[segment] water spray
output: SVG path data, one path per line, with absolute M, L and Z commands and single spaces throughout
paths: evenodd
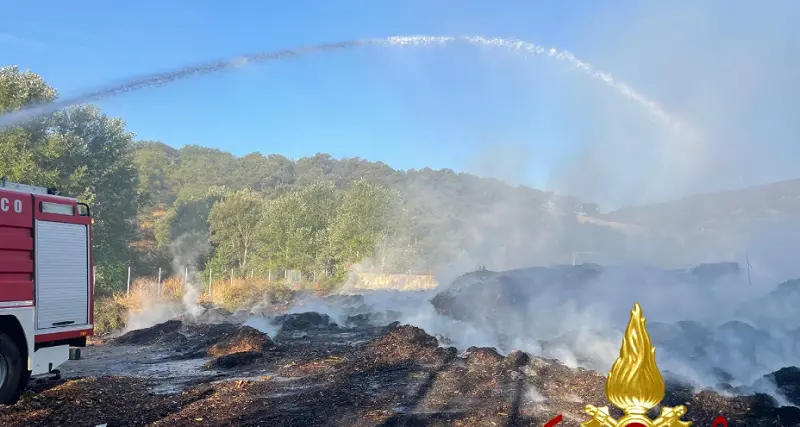
M 191 66 L 168 72 L 145 75 L 133 78 L 124 82 L 61 100 L 32 106 L 0 116 L 0 129 L 20 124 L 32 119 L 49 115 L 59 110 L 72 106 L 100 100 L 125 93 L 152 87 L 156 87 L 197 76 L 205 75 L 258 63 L 296 58 L 312 54 L 368 46 L 390 47 L 447 45 L 459 42 L 477 46 L 485 46 L 501 48 L 516 54 L 535 56 L 543 54 L 563 62 L 614 89 L 620 94 L 640 105 L 655 119 L 675 130 L 685 139 L 697 139 L 694 133 L 676 118 L 664 110 L 659 104 L 613 78 L 610 74 L 594 69 L 590 64 L 580 60 L 570 52 L 540 46 L 530 42 L 516 39 L 490 38 L 478 36 L 416 36 L 394 36 L 386 38 L 376 38 L 321 44 L 284 50 L 255 53 Z

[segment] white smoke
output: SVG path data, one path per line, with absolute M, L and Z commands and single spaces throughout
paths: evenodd
M 198 263 L 201 258 L 206 258 L 211 251 L 211 247 L 208 234 L 200 232 L 192 232 L 180 236 L 171 243 L 170 248 L 170 252 L 172 256 L 172 265 L 174 274 L 179 274 L 183 273 L 184 281 L 184 295 L 182 301 L 186 312 L 194 316 L 200 315 L 204 309 L 198 303 L 201 292 L 201 287 L 197 284 Z
M 141 309 L 128 312 L 125 328 L 121 332 L 126 332 L 150 327 L 169 320 L 181 315 L 185 312 L 185 307 L 181 305 L 151 297 L 147 297 L 139 301 Z M 151 285 L 155 286 L 158 284 L 154 283 Z
M 511 284 L 509 289 L 524 290 L 534 296 L 525 304 L 514 308 L 498 305 L 484 295 L 461 294 L 461 302 L 473 303 L 464 309 L 473 317 L 462 321 L 437 313 L 430 301 L 437 293 L 447 290 L 448 286 L 428 292 L 375 291 L 360 295 L 363 299 L 344 304 L 312 298 L 293 308 L 291 312 L 313 311 L 326 314 L 340 324 L 346 324 L 348 316 L 367 311 L 375 313 L 398 312 L 397 316 L 385 318 L 384 323 L 395 320 L 414 325 L 439 338 L 442 345 L 452 345 L 462 350 L 472 346 L 495 347 L 504 354 L 519 348 L 533 355 L 557 359 L 569 367 L 583 367 L 606 373 L 618 356 L 624 329 L 634 302 L 641 303 L 657 353 L 658 366 L 667 377 L 677 377 L 698 388 L 708 388 L 729 394 L 728 387 L 743 387 L 741 392 L 766 392 L 786 402 L 771 383 L 761 378 L 783 367 L 797 365 L 800 360 L 800 335 L 790 322 L 779 328 L 757 320 L 746 309 L 758 298 L 774 298 L 775 286 L 753 286 L 743 270 L 716 278 L 703 278 L 690 271 L 669 271 L 647 267 L 625 266 L 604 269 L 598 277 L 582 284 L 564 279 L 567 275 L 564 271 L 581 271 L 586 267 L 576 266 L 552 275 L 558 269 L 523 269 L 494 275 L 494 279 L 472 280 L 480 286 L 495 290 L 498 285 L 497 278 Z M 789 303 L 800 303 L 800 287 L 795 297 Z
M 149 284 L 153 291 L 144 294 L 140 302 L 141 310 L 131 311 L 128 315 L 125 331 L 135 330 L 150 327 L 185 314 L 195 317 L 200 316 L 205 310 L 198 302 L 202 289 L 197 283 L 197 261 L 207 256 L 210 250 L 210 244 L 206 233 L 193 232 L 181 235 L 170 244 L 170 253 L 172 257 L 172 274 L 183 279 L 183 296 L 180 303 L 161 298 L 160 284 L 156 283 Z

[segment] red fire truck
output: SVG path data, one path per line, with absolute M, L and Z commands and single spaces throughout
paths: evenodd
M 89 206 L 71 198 L 58 195 L 55 190 L 10 182 L 0 179 L 0 405 L 14 402 L 25 387 L 30 376 L 57 372 L 56 368 L 67 360 L 79 358 L 79 350 L 73 349 L 85 346 L 87 336 L 93 334 L 93 276 L 91 242 L 92 219 Z

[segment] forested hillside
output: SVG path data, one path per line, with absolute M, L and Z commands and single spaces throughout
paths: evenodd
M 396 171 L 384 164 L 355 158 L 336 160 L 325 153 L 294 160 L 275 154 L 265 156 L 256 152 L 240 158 L 219 150 L 195 146 L 174 149 L 160 142 L 138 142 L 135 153 L 140 174 L 140 192 L 145 198 L 139 217 L 142 234 L 137 246 L 146 254 L 145 265 L 163 265 L 173 259 L 176 251 L 186 254 L 188 249 L 175 245 L 190 240 L 199 266 L 210 260 L 218 271 L 233 267 L 261 270 L 288 268 L 332 273 L 333 265 L 361 263 L 364 268 L 386 272 L 424 271 L 459 261 L 467 268 L 493 264 L 497 268 L 528 265 L 539 251 L 540 261 L 567 260 L 572 248 L 563 238 L 574 228 L 605 228 L 592 225 L 578 226 L 574 213 L 595 214 L 596 206 L 525 187 L 514 188 L 494 179 L 483 179 L 447 170 Z M 255 246 L 235 246 L 232 242 L 254 242 L 245 235 L 231 236 L 231 242 L 223 242 L 221 236 L 236 228 L 231 222 L 240 215 L 249 218 L 251 225 L 261 220 Z M 213 246 L 205 253 L 201 242 L 208 241 L 208 235 Z M 334 256 L 322 253 L 333 250 L 345 252 Z M 564 246 L 553 252 L 555 243 Z
M 631 224 L 661 227 L 671 232 L 685 230 L 687 225 L 697 229 L 728 232 L 741 231 L 752 227 L 755 222 L 779 222 L 800 220 L 800 180 L 788 180 L 749 188 L 697 195 L 670 202 L 640 206 L 628 207 L 609 213 L 608 218 Z
M 482 266 L 496 270 L 556 263 L 637 260 L 656 264 L 671 265 L 728 259 L 736 252 L 740 237 L 759 224 L 799 219 L 797 182 L 778 183 L 767 187 L 695 197 L 668 204 L 631 208 L 603 215 L 594 204 L 526 187 L 512 187 L 502 182 L 447 170 L 395 170 L 385 164 L 356 158 L 334 159 L 325 153 L 293 160 L 277 154 L 252 153 L 240 158 L 221 150 L 197 146 L 174 147 L 159 141 L 136 141 L 121 119 L 108 117 L 94 106 L 78 106 L 17 127 L 0 129 L 0 175 L 12 181 L 54 187 L 91 205 L 95 218 L 95 256 L 98 269 L 98 292 L 107 293 L 123 288 L 128 265 L 139 276 L 155 275 L 159 268 L 176 274 L 187 267 L 206 276 L 209 268 L 223 275 L 263 274 L 272 270 L 297 270 L 307 277 L 320 277 L 337 284 L 354 268 L 376 272 L 397 273 L 433 271 L 457 274 Z M 56 98 L 58 93 L 34 73 L 7 67 L 0 69 L 0 114 Z

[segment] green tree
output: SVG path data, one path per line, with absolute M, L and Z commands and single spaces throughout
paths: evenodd
M 6 113 L 20 109 L 26 106 L 53 101 L 57 98 L 57 91 L 53 88 L 46 84 L 44 80 L 38 75 L 28 70 L 21 72 L 17 66 L 0 67 L 0 113 Z
M 69 108 L 52 116 L 50 126 L 52 133 L 40 150 L 42 168 L 58 172 L 56 185 L 65 193 L 75 196 L 91 205 L 95 222 L 92 232 L 96 240 L 94 254 L 96 263 L 103 264 L 107 262 L 130 261 L 129 245 L 136 237 L 135 219 L 140 201 L 138 172 L 135 165 L 132 145 L 133 133 L 126 131 L 124 121 L 108 117 L 93 105 Z
M 179 160 L 170 177 L 177 185 L 177 199 L 190 199 L 205 196 L 209 187 L 224 187 L 231 190 L 244 188 L 237 179 L 238 175 L 238 161 L 232 154 L 215 149 L 193 145 L 189 145 L 179 149 Z
M 310 185 L 325 180 L 330 180 L 330 176 L 334 169 L 335 160 L 328 154 L 318 153 L 313 156 L 300 158 L 296 163 L 297 182 L 301 185 Z
M 328 245 L 329 229 L 334 220 L 340 197 L 333 182 L 316 182 L 300 190 L 286 194 L 270 202 L 259 226 L 262 256 L 272 268 L 300 269 L 307 275 L 319 270 L 325 265 L 325 249 Z
M 33 120 L 22 125 L 4 129 L 0 133 L 0 177 L 4 177 L 11 181 L 35 183 L 51 183 L 55 181 L 55 174 L 42 168 L 37 162 L 36 148 L 44 137 L 46 132 L 46 122 L 42 120 Z M 53 101 L 57 96 L 56 90 L 47 85 L 41 77 L 30 71 L 21 72 L 16 66 L 0 67 L 0 114 L 11 112 L 29 105 Z
M 341 204 L 336 213 L 336 218 L 331 231 L 331 245 L 338 248 L 341 259 L 349 264 L 364 258 L 373 256 L 378 242 L 387 234 L 389 226 L 390 204 L 391 193 L 386 188 L 372 184 L 364 180 L 358 180 L 344 193 Z
M 160 142 L 147 142 L 136 142 L 135 161 L 139 175 L 139 191 L 145 198 L 146 202 L 141 207 L 146 208 L 168 206 L 175 201 L 177 184 L 174 179 L 174 170 L 177 166 L 178 160 L 178 151 Z
M 93 252 L 98 271 L 97 287 L 100 293 L 122 288 L 124 265 L 131 261 L 130 243 L 136 238 L 134 222 L 139 201 L 138 184 L 138 172 L 133 162 L 132 133 L 126 131 L 123 120 L 108 117 L 92 106 L 70 107 L 43 119 L 33 120 L 0 133 L 0 175 L 16 181 L 37 185 L 57 188 L 63 193 L 77 198 L 91 206 L 95 222 L 93 229 L 94 245 Z M 56 92 L 45 84 L 40 77 L 28 71 L 21 72 L 13 66 L 0 69 L 0 111 L 8 112 L 27 105 L 56 99 Z
M 248 267 L 248 263 L 255 253 L 258 226 L 265 209 L 265 204 L 263 198 L 251 190 L 240 190 L 228 194 L 213 205 L 208 220 L 211 237 L 211 241 L 215 246 L 215 258 L 220 258 L 225 264 L 243 269 Z
M 171 205 L 166 214 L 157 221 L 155 227 L 155 237 L 160 248 L 168 248 L 170 244 L 185 235 L 196 234 L 210 236 L 208 219 L 214 203 L 223 198 L 226 193 L 225 189 L 221 187 L 210 187 L 202 195 L 180 198 Z
M 270 197 L 278 195 L 282 193 L 293 185 L 295 180 L 294 169 L 294 162 L 283 156 L 275 154 L 271 154 L 265 157 L 259 153 L 251 153 L 241 158 L 239 164 L 239 171 L 242 188 L 249 188 Z

